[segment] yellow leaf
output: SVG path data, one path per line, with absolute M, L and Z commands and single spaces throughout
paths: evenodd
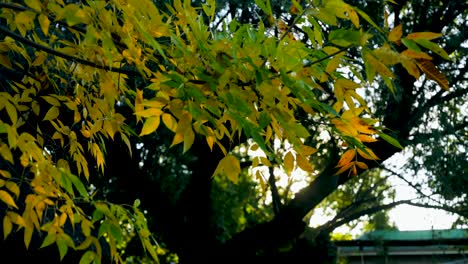
M 369 53 L 367 52 L 363 54 L 363 57 L 365 61 L 366 62 L 372 66 L 372 69 L 382 75 L 385 76 L 392 78 L 394 78 L 394 74 L 389 70 L 387 66 L 386 66 L 378 60 L 372 55 Z
M 42 8 L 41 2 L 38 0 L 26 0 L 24 1 L 27 6 L 37 11 L 41 12 Z
M 293 155 L 290 150 L 285 156 L 284 159 L 284 163 L 283 165 L 284 169 L 289 176 L 290 174 L 294 168 L 294 160 L 295 160 Z
M 356 155 L 356 150 L 354 149 L 349 149 L 342 155 L 338 163 L 337 167 L 340 167 L 345 166 L 351 162 L 354 158 Z
M 441 73 L 432 62 L 428 60 L 418 59 L 417 60 L 417 64 L 422 71 L 426 74 L 427 78 L 432 80 L 438 83 L 440 87 L 441 87 L 445 90 L 449 90 L 449 83 L 447 79 L 444 74 Z
M 4 170 L 0 170 L 0 175 L 2 175 L 4 177 L 9 179 L 10 177 L 11 179 L 11 173 L 8 171 Z
M 6 111 L 7 109 L 8 117 L 9 115 L 11 122 L 12 120 L 12 125 L 15 126 L 17 122 L 18 116 L 17 118 L 17 113 L 16 109 L 14 105 L 8 102 L 6 102 L 5 105 Z
M 28 249 L 29 246 L 32 238 L 32 236 L 34 229 L 32 225 L 26 225 L 24 229 L 24 242 L 27 249 Z
M 213 136 L 207 136 L 206 139 L 207 143 L 210 148 L 211 152 L 213 150 L 214 142 L 215 144 L 216 138 Z
M 13 158 L 13 156 L 10 149 L 7 144 L 3 143 L 0 146 L 0 155 L 6 160 L 13 164 L 14 163 Z M 5 177 L 5 176 L 3 173 L 2 175 Z
M 370 136 L 363 134 L 361 134 L 356 137 L 362 142 L 375 142 L 378 140 Z
M 59 114 L 59 108 L 54 106 L 50 108 L 46 114 L 43 120 L 45 121 L 47 120 L 51 121 L 57 118 Z
M 167 128 L 173 132 L 176 132 L 177 126 L 177 122 L 175 118 L 170 114 L 166 113 L 163 113 L 162 116 L 162 120 L 164 124 Z
M 265 157 L 260 157 L 260 160 L 263 165 L 270 167 L 272 166 L 271 162 Z
M 430 40 L 438 38 L 442 36 L 442 34 L 441 33 L 427 32 L 413 32 L 415 33 L 411 33 L 405 38 L 410 39 L 425 39 Z
M 227 178 L 233 182 L 233 183 L 237 184 L 238 180 L 238 177 L 241 171 L 240 164 L 239 160 L 234 156 L 230 155 L 227 155 L 220 161 L 215 171 L 214 176 L 219 174 L 227 176 Z
M 6 183 L 5 187 L 17 197 L 19 197 L 20 191 L 20 190 L 17 184 L 11 181 L 10 181 L 6 182 Z
M 135 105 L 135 111 L 136 113 L 141 112 L 144 110 L 143 101 L 143 91 L 139 89 L 136 90 Z M 141 116 L 137 115 L 136 120 L 137 118 L 137 122 L 140 122 L 141 120 Z
M 6 239 L 11 232 L 13 227 L 12 223 L 8 217 L 6 216 L 4 216 L 3 221 L 3 227 L 4 239 Z
M 370 127 L 367 123 L 357 116 L 350 119 L 349 118 L 350 125 L 356 130 L 361 133 L 368 134 L 375 134 L 376 132 L 375 130 Z
M 393 28 L 391 32 L 389 33 L 388 40 L 392 42 L 397 42 L 401 40 L 402 33 L 402 26 L 401 24 Z
M 184 153 L 189 150 L 193 143 L 195 138 L 195 135 L 193 130 L 190 126 L 187 130 L 185 130 L 184 136 L 184 140 L 183 153 Z
M 141 132 L 140 135 L 140 136 L 147 135 L 155 131 L 158 127 L 160 123 L 160 117 L 158 116 L 156 117 L 151 117 L 146 119 Z
M 19 208 L 17 206 L 10 194 L 5 191 L 1 190 L 0 191 L 0 200 L 1 200 L 6 204 L 17 209 Z
M 47 36 L 49 32 L 50 21 L 48 17 L 45 15 L 44 14 L 40 14 L 38 18 L 41 29 L 44 34 L 45 35 Z
M 360 28 L 359 19 L 359 17 L 357 13 L 354 9 L 350 8 L 348 11 L 348 14 L 349 18 L 353 24 L 356 28 Z
M 19 227 L 23 227 L 27 225 L 26 224 L 23 218 L 18 214 L 14 212 L 10 211 L 8 211 L 7 214 L 7 216 L 11 222 L 19 226 Z
M 156 116 L 158 117 L 162 115 L 163 113 L 164 112 L 160 109 L 156 108 L 150 108 L 139 112 L 135 112 L 135 115 L 142 117 L 152 117 Z
M 296 162 L 298 167 L 307 172 L 312 172 L 314 171 L 314 167 L 310 164 L 309 160 L 303 156 L 298 154 L 297 156 L 296 154 Z
M 171 144 L 171 147 L 176 145 L 184 141 L 184 134 L 180 133 L 176 133 L 174 136 L 173 140 Z
M 362 149 L 357 149 L 358 153 L 364 158 L 370 160 L 379 160 L 379 159 L 372 150 L 368 148 L 364 148 L 365 151 L 361 150 Z
M 50 96 L 42 96 L 43 99 L 47 102 L 53 106 L 57 106 L 57 107 L 61 105 L 59 100 L 54 97 Z
M 304 156 L 308 156 L 312 155 L 318 151 L 316 148 L 311 147 L 307 145 L 300 145 L 299 150 L 297 150 L 301 153 L 300 154 Z
M 256 171 L 256 176 L 257 180 L 261 183 L 260 184 L 262 191 L 266 191 L 267 185 L 263 176 L 259 170 Z

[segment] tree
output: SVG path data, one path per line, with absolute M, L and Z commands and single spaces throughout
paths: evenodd
M 123 261 L 125 247 L 132 248 L 137 237 L 147 254 L 157 261 L 157 248 L 149 227 L 186 263 L 195 263 L 222 257 L 229 261 L 249 257 L 276 257 L 283 247 L 297 240 L 304 231 L 303 217 L 336 189 L 363 172 L 376 167 L 409 142 L 418 120 L 435 106 L 466 95 L 466 86 L 461 85 L 448 94 L 449 81 L 434 65 L 443 65 L 442 60 L 460 59 L 454 52 L 458 45 L 441 48 L 436 42 L 443 28 L 415 27 L 415 33 L 403 32 L 403 27 L 412 23 L 396 19 L 392 26 L 387 25 L 388 19 L 375 20 L 361 10 L 339 0 L 308 3 L 293 2 L 285 11 L 266 0 L 246 5 L 259 13 L 254 19 L 242 18 L 237 20 L 233 7 L 224 15 L 212 0 L 202 4 L 177 1 L 160 8 L 150 1 L 85 1 L 79 4 L 73 2 L 28 0 L 14 4 L 1 2 L 2 36 L 0 61 L 3 81 L 0 97 L 1 168 L 4 237 L 9 236 L 15 228 L 22 229 L 26 246 L 37 237 L 42 247 L 56 243 L 61 258 L 65 257 L 69 248 L 84 251 L 81 260 L 86 263 L 110 259 L 117 262 Z M 240 232 L 220 244 L 212 226 L 213 175 L 216 179 L 224 177 L 242 187 L 244 161 L 253 167 L 267 167 L 265 174 L 256 173 L 259 182 L 272 190 L 272 215 L 255 214 L 266 221 L 239 231 L 245 226 L 236 226 L 231 230 Z M 307 187 L 289 199 L 276 187 L 275 170 L 289 174 L 298 167 L 314 178 Z M 439 85 L 432 100 L 421 96 L 428 87 L 412 85 L 422 74 Z M 374 99 L 387 100 L 386 104 L 371 104 L 356 91 L 380 82 L 385 83 L 375 90 Z M 454 23 L 464 8 L 454 10 L 453 4 L 441 4 L 440 9 L 454 11 L 444 16 L 445 24 Z M 237 152 L 237 146 L 264 153 L 251 158 Z M 395 14 L 403 12 L 407 2 L 389 6 Z M 453 129 L 450 134 L 459 133 L 467 124 L 451 123 Z M 422 103 L 420 109 L 412 109 L 415 102 Z

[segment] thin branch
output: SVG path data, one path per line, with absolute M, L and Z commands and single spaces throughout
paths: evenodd
M 404 203 L 413 206 L 424 208 L 435 209 L 443 210 L 448 212 L 460 215 L 466 217 L 468 216 L 468 213 L 464 213 L 464 210 L 458 210 L 454 208 L 448 206 L 438 205 L 424 204 L 416 203 L 409 201 Z
M 321 62 L 332 57 L 333 57 L 338 54 L 342 52 L 347 50 L 352 47 L 352 45 L 348 45 L 350 46 L 343 47 L 337 51 L 330 54 L 324 57 L 314 61 L 309 62 L 304 65 L 304 67 L 309 67 L 313 65 Z
M 48 53 L 65 59 L 70 61 L 74 61 L 84 65 L 99 69 L 106 70 L 112 72 L 120 73 L 128 75 L 135 76 L 141 75 L 139 72 L 131 70 L 127 70 L 120 68 L 113 67 L 111 66 L 99 65 L 93 62 L 83 59 L 69 55 L 47 47 L 43 46 L 21 36 L 11 31 L 4 26 L 0 25 L 0 31 L 6 35 L 22 43 L 37 49 L 44 51 Z
M 387 168 L 383 166 L 382 165 L 382 169 L 383 169 L 389 172 L 393 175 L 396 176 L 402 180 L 411 187 L 415 190 L 425 198 L 427 198 L 435 202 L 438 202 L 433 198 L 429 196 L 431 195 L 428 195 L 421 191 L 416 185 L 405 178 L 400 174 L 396 172 L 391 169 Z
M 212 29 L 212 30 L 216 30 L 224 19 L 231 13 L 228 11 L 225 12 L 227 13 L 223 15 Z
M 429 109 L 433 107 L 449 101 L 456 98 L 461 97 L 468 94 L 468 89 L 460 89 L 455 91 L 451 92 L 445 96 L 442 97 L 442 94 L 446 91 L 442 90 L 441 90 L 435 95 L 428 100 L 425 104 L 418 108 L 416 112 L 411 115 L 412 117 L 409 122 L 411 126 L 423 116 Z
M 425 141 L 429 139 L 434 138 L 437 136 L 440 138 L 444 136 L 450 135 L 450 134 L 455 132 L 460 131 L 468 127 L 468 120 L 465 120 L 465 121 L 452 127 L 449 129 L 444 130 L 440 133 L 437 134 L 433 133 L 422 133 L 414 134 L 412 140 L 409 140 L 405 142 L 408 145 L 412 144 L 416 144 L 422 141 Z

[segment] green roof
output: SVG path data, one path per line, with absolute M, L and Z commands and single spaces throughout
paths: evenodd
M 423 240 L 446 239 L 468 239 L 468 229 L 448 229 L 446 230 L 433 230 L 411 231 L 383 230 L 380 230 L 367 233 L 358 238 L 357 240 Z

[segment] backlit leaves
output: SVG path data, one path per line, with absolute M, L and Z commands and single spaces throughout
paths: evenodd
M 239 160 L 234 156 L 230 155 L 227 155 L 220 161 L 213 175 L 215 176 L 218 175 L 223 175 L 225 176 L 234 183 L 238 183 L 238 178 L 241 171 L 240 164 Z
M 265 13 L 265 19 L 256 25 L 232 23 L 214 30 L 210 27 L 217 18 L 215 1 L 209 0 L 199 8 L 194 8 L 191 1 L 174 1 L 165 14 L 151 1 L 89 1 L 78 4 L 51 0 L 46 4 L 37 0 L 18 1 L 19 10 L 1 7 L 0 14 L 11 32 L 3 32 L 0 42 L 0 66 L 20 72 L 31 69 L 20 81 L 10 83 L 10 92 L 0 92 L 1 136 L 0 157 L 9 163 L 21 165 L 32 177 L 22 183 L 20 192 L 18 175 L 5 169 L 0 170 L 0 199 L 8 211 L 3 219 L 4 237 L 17 228 L 24 228 L 24 245 L 29 246 L 34 232 L 46 232 L 42 246 L 57 246 L 61 260 L 71 248 L 84 251 L 80 263 L 100 262 L 103 254 L 100 241 L 106 241 L 112 260 L 123 263 L 116 245 L 124 240 L 125 223 L 131 226 L 145 251 L 157 262 L 157 251 L 143 215 L 136 205 L 129 209 L 104 201 L 94 201 L 89 186 L 96 174 L 105 174 L 106 142 L 120 138 L 130 151 L 139 137 L 151 135 L 167 128 L 172 136 L 172 147 L 181 144 L 183 152 L 188 152 L 198 139 L 212 149 L 219 148 L 225 155 L 212 175 L 225 177 L 237 184 L 241 170 L 239 159 L 230 152 L 232 143 L 240 137 L 248 138 L 263 155 L 252 158 L 253 167 L 283 168 L 288 175 L 298 168 L 310 174 L 315 173 L 313 158 L 319 147 L 303 143 L 314 133 L 296 114 L 305 112 L 310 120 L 323 119 L 323 126 L 347 146 L 338 162 L 338 173 L 355 174 L 379 158 L 365 145 L 380 138 L 397 147 L 401 147 L 398 142 L 375 127 L 364 98 L 357 91 L 380 77 L 394 93 L 392 83 L 396 77 L 391 68 L 399 62 L 416 79 L 422 73 L 448 90 L 448 81 L 430 60 L 435 55 L 448 59 L 447 53 L 432 40 L 441 36 L 437 33 L 419 32 L 403 36 L 401 24 L 386 33 L 362 11 L 340 0 L 320 1 L 313 5 L 303 7 L 299 1 L 293 1 L 290 12 L 297 16 L 294 26 L 274 17 L 270 1 L 260 0 L 254 2 Z M 363 23 L 371 24 L 380 39 L 389 40 L 380 46 L 367 43 L 374 36 L 360 29 Z M 356 72 L 356 61 L 347 53 L 352 49 L 361 52 L 366 74 Z M 64 225 L 79 226 L 83 241 L 74 241 L 66 231 Z M 275 142 L 288 143 L 292 147 L 281 151 L 275 149 Z M 255 174 L 263 188 L 267 186 L 263 173 L 257 170 Z M 350 69 L 358 77 L 352 81 L 340 68 Z M 409 49 L 400 53 L 391 47 L 402 44 Z M 329 84 L 330 101 L 322 101 L 321 93 L 326 93 Z M 80 206 L 84 203 L 93 212 L 87 216 Z M 325 28 L 331 28 L 330 34 L 325 37 Z M 283 36 L 270 34 L 277 29 Z

